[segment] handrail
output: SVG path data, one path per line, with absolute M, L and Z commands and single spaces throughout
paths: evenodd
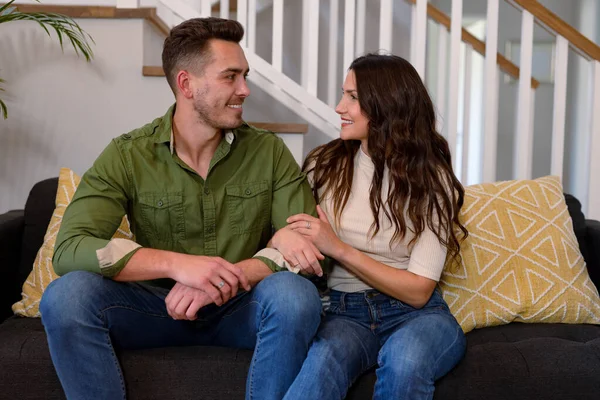
M 427 8 L 427 13 L 431 19 L 450 30 L 451 24 L 451 18 L 438 8 L 428 3 Z M 518 67 L 499 52 L 497 55 L 497 63 L 500 69 L 512 77 L 517 80 L 519 79 L 520 71 Z M 486 51 L 486 43 L 478 39 L 465 29 L 462 27 L 462 40 L 472 46 L 474 50 L 484 56 Z M 531 87 L 535 89 L 540 85 L 539 81 L 532 77 L 531 82 Z M 417 0 L 404 0 L 415 5 Z
M 571 45 L 590 59 L 600 61 L 600 47 L 593 42 L 544 6 L 535 0 L 505 0 L 512 6 L 520 10 L 524 9 L 531 13 L 535 18 L 536 23 L 552 33 L 563 36 Z

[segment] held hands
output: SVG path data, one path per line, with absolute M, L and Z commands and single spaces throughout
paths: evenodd
M 249 291 L 250 287 L 247 277 L 240 268 L 219 257 L 210 257 L 204 256 L 186 255 L 181 264 L 176 267 L 175 272 L 172 278 L 179 283 L 190 288 L 198 289 L 207 295 L 212 302 L 219 306 L 226 302 L 237 294 L 238 288 L 242 288 Z
M 321 267 L 318 260 L 323 260 L 324 257 L 311 241 L 306 238 L 299 233 L 295 232 L 288 226 L 277 231 L 273 237 L 272 242 L 272 246 L 278 250 L 284 257 L 287 262 L 294 267 L 298 268 L 305 273 L 310 274 L 315 274 L 319 276 L 323 274 Z
M 318 249 L 322 253 L 334 258 L 339 258 L 339 255 L 343 253 L 345 244 L 338 238 L 330 224 L 325 214 L 319 205 L 317 205 L 317 211 L 319 218 L 314 217 L 306 214 L 299 214 L 292 216 L 287 219 L 288 227 L 295 232 L 299 233 L 310 240 Z

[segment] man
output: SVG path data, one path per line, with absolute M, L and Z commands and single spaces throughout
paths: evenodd
M 256 129 L 242 122 L 242 106 L 249 93 L 246 80 L 249 68 L 239 43 L 245 32 L 236 21 L 209 18 L 189 20 L 174 28 L 163 45 L 163 68 L 177 101 L 165 116 L 112 141 L 82 178 L 76 194 L 65 213 L 57 240 L 53 261 L 56 272 L 62 276 L 46 288 L 40 308 L 54 365 L 68 399 L 117 399 L 126 397 L 125 382 L 114 350 L 179 345 L 218 345 L 252 349 L 259 340 L 248 374 L 246 398 L 273 399 L 281 398 L 302 366 L 309 344 L 319 324 L 320 303 L 316 289 L 308 280 L 288 272 L 278 272 L 286 263 L 276 249 L 264 249 L 273 229 L 283 228 L 287 217 L 300 212 L 315 214 L 315 206 L 309 185 L 282 141 L 271 133 Z M 136 240 L 110 239 L 125 213 L 129 219 Z M 319 273 L 318 252 L 305 251 L 291 263 L 311 264 Z M 306 241 L 295 247 L 310 248 Z

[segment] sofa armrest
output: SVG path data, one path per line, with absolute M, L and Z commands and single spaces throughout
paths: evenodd
M 590 277 L 598 289 L 600 290 L 600 222 L 595 220 L 588 220 L 586 222 L 587 233 L 586 231 L 586 240 L 587 256 L 586 263 Z
M 18 267 L 20 262 L 21 248 L 24 226 L 24 210 L 15 210 L 0 215 L 0 318 L 0 322 L 12 314 L 11 306 L 16 301 L 18 301 L 21 291 L 20 283 L 18 277 Z

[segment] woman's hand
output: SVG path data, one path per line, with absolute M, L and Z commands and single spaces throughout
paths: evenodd
M 276 232 L 271 241 L 271 245 L 281 253 L 289 265 L 298 268 L 305 273 L 322 276 L 323 274 L 319 261 L 325 258 L 317 248 L 310 240 L 299 233 L 292 230 L 288 227 L 284 227 Z
M 340 240 L 335 233 L 321 207 L 317 204 L 317 211 L 319 218 L 314 217 L 306 214 L 299 214 L 292 216 L 287 219 L 288 227 L 306 237 L 323 253 L 333 258 L 339 259 L 339 255 L 343 253 L 346 244 Z

